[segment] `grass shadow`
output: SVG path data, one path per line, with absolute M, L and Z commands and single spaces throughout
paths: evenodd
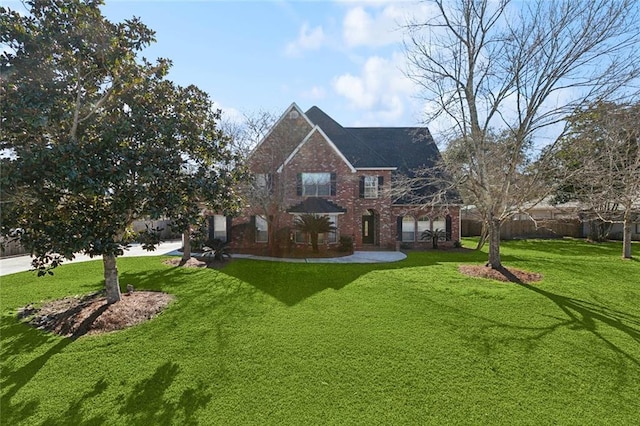
M 7 368 L 7 363 L 2 366 L 2 380 L 0 384 L 2 391 L 0 398 L 0 409 L 3 419 L 3 423 L 9 419 L 22 420 L 34 412 L 38 404 L 36 401 L 13 405 L 12 399 L 45 365 L 53 356 L 62 352 L 73 340 L 64 338 L 58 341 L 42 354 L 34 358 L 29 362 L 16 370 L 12 371 Z M 14 337 L 8 348 L 9 353 L 19 353 L 20 348 L 28 348 L 32 351 L 51 342 L 51 338 L 41 332 L 16 321 L 9 327 L 9 331 Z M 3 327 L 3 343 L 5 338 L 4 332 L 7 328 Z M 6 349 L 3 344 L 3 361 Z
M 471 261 L 484 259 L 487 254 L 474 250 L 467 250 L 463 252 L 450 250 L 408 250 L 408 257 L 402 261 L 386 263 L 302 263 L 274 262 L 250 259 L 240 259 L 231 261 L 219 272 L 247 283 L 287 305 L 292 306 L 326 289 L 339 290 L 367 274 L 377 271 L 381 271 L 433 266 L 450 262 Z M 518 260 L 512 256 L 508 256 L 509 260 Z
M 167 391 L 179 374 L 180 370 L 179 365 L 174 362 L 167 362 L 157 367 L 152 376 L 138 382 L 129 393 L 119 411 L 122 416 L 126 417 L 128 424 L 145 424 L 149 425 L 168 424 L 194 425 L 198 424 L 195 414 L 201 409 L 207 406 L 213 397 L 208 391 L 208 386 L 200 383 L 183 391 L 177 401 L 166 397 Z
M 104 378 L 96 382 L 92 389 L 87 392 L 75 401 L 71 403 L 65 412 L 60 417 L 50 417 L 43 422 L 43 425 L 56 425 L 65 424 L 81 426 L 102 425 L 109 419 L 105 416 L 101 415 L 85 418 L 83 411 L 85 404 L 101 394 L 106 390 L 108 385 Z
M 574 330 L 587 330 L 607 345 L 611 349 L 636 365 L 640 368 L 640 360 L 622 349 L 598 330 L 598 322 L 619 330 L 640 345 L 640 316 L 612 309 L 602 305 L 571 297 L 555 294 L 535 286 L 519 283 L 515 283 L 520 286 L 552 301 L 566 316 L 568 320 L 563 324 Z

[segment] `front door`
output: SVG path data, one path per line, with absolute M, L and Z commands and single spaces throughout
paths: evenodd
M 374 244 L 374 237 L 375 233 L 374 224 L 374 215 L 369 215 L 367 216 L 362 216 L 362 240 L 363 244 Z

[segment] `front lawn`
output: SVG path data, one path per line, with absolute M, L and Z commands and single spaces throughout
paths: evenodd
M 101 287 L 101 261 L 62 266 L 53 277 L 37 278 L 30 272 L 1 277 L 0 294 L 0 421 L 2 425 L 79 424 L 147 425 L 166 424 L 560 424 L 637 424 L 640 381 L 640 262 L 620 260 L 621 243 L 589 244 L 575 240 L 557 241 L 521 241 L 504 243 L 504 265 L 542 273 L 543 281 L 528 286 L 461 276 L 456 267 L 462 263 L 484 263 L 486 253 L 445 251 L 411 252 L 405 262 L 361 265 L 278 263 L 236 259 L 221 270 L 171 267 L 163 264 L 161 257 L 119 259 L 122 285 L 133 284 L 136 289 L 163 290 L 177 297 L 162 315 L 142 325 L 115 333 L 69 340 L 40 332 L 18 322 L 15 309 L 28 303 L 93 292 Z

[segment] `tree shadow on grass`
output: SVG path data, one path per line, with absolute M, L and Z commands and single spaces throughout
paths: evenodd
M 80 426 L 103 425 L 108 419 L 105 415 L 101 415 L 85 418 L 82 410 L 86 402 L 91 402 L 92 399 L 98 396 L 106 390 L 108 386 L 107 382 L 103 379 L 100 379 L 93 387 L 90 391 L 87 392 L 78 399 L 70 404 L 67 410 L 60 417 L 50 417 L 42 423 L 45 425 L 55 425 L 66 424 Z
M 2 412 L 2 423 L 7 424 L 16 424 L 23 421 L 35 413 L 40 403 L 36 400 L 13 404 L 12 398 L 35 376 L 51 357 L 63 351 L 73 340 L 64 338 L 60 340 L 41 355 L 36 357 L 23 366 L 12 371 L 4 364 L 2 370 L 2 380 L 0 384 L 1 391 L 0 402 L 0 412 Z M 51 338 L 45 334 L 13 319 L 9 320 L 4 317 L 3 322 L 14 321 L 10 324 L 2 327 L 3 346 L 1 353 L 5 363 L 7 354 L 20 354 L 22 350 L 31 351 L 49 343 Z M 6 346 L 4 343 L 8 337 L 6 333 L 13 337 Z
M 609 308 L 601 304 L 594 303 L 579 299 L 552 293 L 533 285 L 525 284 L 506 268 L 498 269 L 508 280 L 553 302 L 566 315 L 567 320 L 553 327 L 550 332 L 559 326 L 563 326 L 575 330 L 587 330 L 608 346 L 612 350 L 625 358 L 640 367 L 640 360 L 633 355 L 625 351 L 609 339 L 598 330 L 598 322 L 619 330 L 640 345 L 640 316 Z
M 172 362 L 166 362 L 158 367 L 152 376 L 137 383 L 128 395 L 118 413 L 127 418 L 127 424 L 144 424 L 148 425 L 169 424 L 194 425 L 198 424 L 195 414 L 201 409 L 207 406 L 213 397 L 208 391 L 208 386 L 200 383 L 183 391 L 177 401 L 165 399 L 165 394 L 179 373 L 179 364 Z

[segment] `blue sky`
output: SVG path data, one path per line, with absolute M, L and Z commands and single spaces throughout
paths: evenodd
M 147 58 L 166 57 L 174 62 L 169 78 L 180 84 L 194 84 L 208 92 L 225 114 L 231 118 L 261 110 L 271 111 L 279 115 L 291 103 L 296 102 L 304 111 L 315 104 L 345 126 L 412 126 L 420 123 L 419 104 L 415 97 L 415 88 L 402 72 L 405 62 L 402 45 L 402 32 L 399 27 L 408 11 L 418 7 L 414 3 L 393 1 L 313 1 L 148 1 L 106 0 L 103 12 L 108 19 L 117 22 L 135 15 L 156 32 L 157 42 L 143 53 Z

